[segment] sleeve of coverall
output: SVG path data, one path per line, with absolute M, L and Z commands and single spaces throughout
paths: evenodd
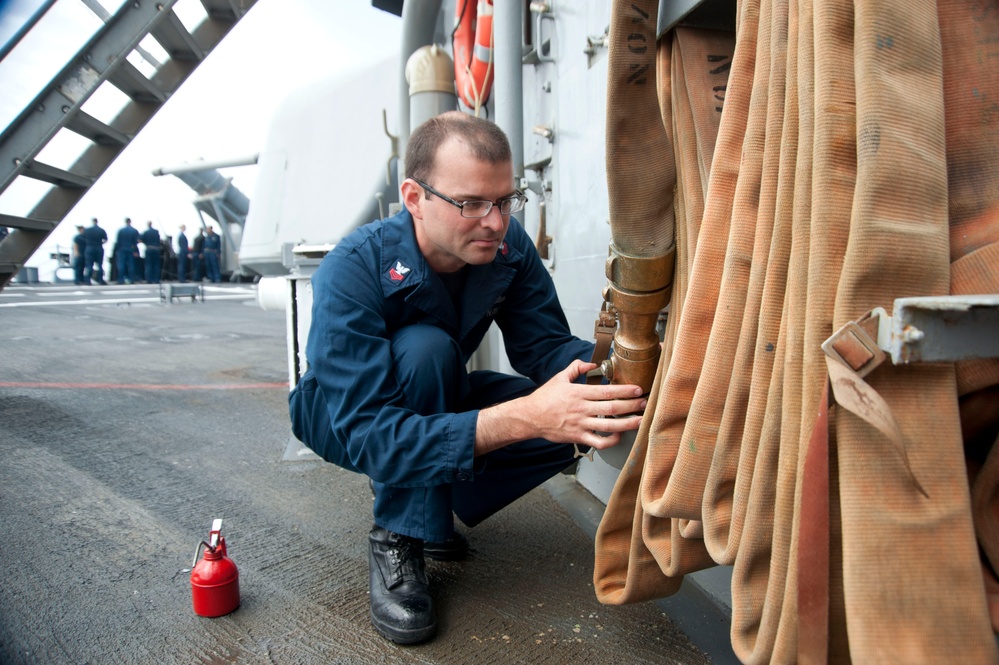
M 314 306 L 308 346 L 309 362 L 327 402 L 334 436 L 346 447 L 351 462 L 361 471 L 376 481 L 403 487 L 432 486 L 472 478 L 476 412 L 422 416 L 407 408 L 395 377 L 389 338 L 383 313 L 384 299 L 378 275 L 368 268 L 356 250 L 341 252 L 334 250 L 313 276 Z
M 572 335 L 550 275 L 537 253 L 532 242 L 518 222 L 511 221 L 506 240 L 522 255 L 514 280 L 509 288 L 496 320 L 502 331 L 507 354 L 513 367 L 540 385 L 565 368 L 577 358 L 589 361 L 592 355 L 593 344 Z

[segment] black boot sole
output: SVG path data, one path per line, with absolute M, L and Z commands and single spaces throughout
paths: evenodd
M 379 621 L 372 612 L 371 619 L 373 627 L 384 637 L 397 644 L 406 645 L 415 644 L 427 641 L 433 638 L 437 632 L 437 626 L 436 621 L 432 624 L 428 626 L 416 629 L 400 629 Z

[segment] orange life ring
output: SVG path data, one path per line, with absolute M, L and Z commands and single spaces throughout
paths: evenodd
M 457 94 L 468 107 L 477 109 L 485 104 L 489 97 L 493 78 L 492 49 L 493 0 L 457 0 L 455 11 L 456 26 L 452 38 Z

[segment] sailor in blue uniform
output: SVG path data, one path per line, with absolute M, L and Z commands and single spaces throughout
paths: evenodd
M 83 282 L 90 285 L 95 280 L 97 284 L 105 285 L 103 264 L 104 256 L 104 246 L 108 238 L 106 231 L 100 227 L 97 218 L 92 218 L 92 226 L 84 230 L 85 243 L 84 256 L 84 271 Z
M 86 243 L 86 238 L 84 232 L 84 226 L 77 224 L 77 234 L 73 237 L 72 258 L 72 265 L 74 272 L 74 285 L 82 285 L 84 282 L 84 255 Z
M 140 234 L 132 225 L 131 218 L 124 218 L 125 226 L 119 229 L 116 238 L 115 250 L 117 265 L 117 284 L 132 284 L 136 277 L 136 259 Z
M 177 262 L 177 281 L 182 283 L 187 281 L 186 274 L 186 266 L 188 258 L 189 246 L 188 239 L 185 232 L 187 227 L 182 224 L 179 228 L 179 232 L 177 236 L 177 246 L 176 250 Z
M 203 228 L 195 235 L 191 245 L 190 256 L 192 264 L 193 275 L 192 279 L 196 282 L 201 282 L 205 274 L 204 248 L 205 232 Z
M 145 281 L 151 284 L 160 282 L 161 268 L 161 239 L 158 230 L 154 229 L 152 221 L 147 221 L 147 228 L 141 235 L 141 241 L 145 246 Z
M 523 208 L 526 197 L 514 189 L 510 144 L 497 125 L 456 111 L 429 120 L 412 134 L 407 147 L 406 178 L 401 187 L 404 208 L 398 215 L 363 226 L 338 243 L 313 275 L 314 308 L 307 349 L 309 369 L 289 396 L 293 433 L 326 460 L 369 476 L 374 494 L 374 527 L 369 535 L 371 619 L 378 632 L 400 644 L 423 642 L 436 633 L 436 616 L 425 573 L 424 558 L 463 559 L 468 542 L 454 530 L 453 514 L 469 527 L 477 524 L 574 462 L 574 444 L 605 449 L 617 443 L 622 432 L 637 429 L 644 403 L 637 385 L 585 385 L 593 344 L 571 335 L 549 274 L 524 229 L 511 215 Z M 494 321 L 502 331 L 508 358 L 520 377 L 489 371 L 466 371 L 466 364 Z
M 220 264 L 221 238 L 219 235 L 215 234 L 212 226 L 207 226 L 204 240 L 203 251 L 207 276 L 210 282 L 217 283 L 221 282 Z

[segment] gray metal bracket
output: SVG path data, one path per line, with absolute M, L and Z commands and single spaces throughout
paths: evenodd
M 923 362 L 950 362 L 979 358 L 999 358 L 999 294 L 984 295 L 913 297 L 896 299 L 891 317 L 879 307 L 873 311 L 879 315 L 878 346 L 888 354 L 895 365 Z
M 659 7 L 659 12 L 657 24 L 657 38 L 661 38 L 666 32 L 679 25 L 683 26 L 735 32 L 737 5 L 736 0 L 661 0 Z

